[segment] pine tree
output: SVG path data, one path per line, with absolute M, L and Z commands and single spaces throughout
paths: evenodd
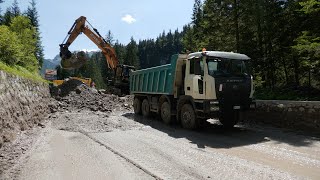
M 135 66 L 136 69 L 139 69 L 140 65 L 140 64 L 138 56 L 138 47 L 136 42 L 133 38 L 132 36 L 131 39 L 131 40 L 129 44 L 127 45 L 126 50 L 126 54 L 125 58 L 126 57 L 124 61 L 124 64 L 129 65 Z
M 8 26 L 9 26 L 11 22 L 11 20 L 13 17 L 13 15 L 11 11 L 11 8 L 7 8 L 5 13 L 4 14 L 2 18 L 2 24 Z
M 21 15 L 21 13 L 18 2 L 16 1 L 18 0 L 14 0 L 14 1 L 11 8 L 13 16 L 15 17 Z
M 123 64 L 124 62 L 124 61 L 126 54 L 126 47 L 122 44 L 118 42 L 120 41 L 116 40 L 114 47 L 119 63 L 119 64 Z
M 192 20 L 192 24 L 196 26 L 199 26 L 201 21 L 202 21 L 203 14 L 202 5 L 203 7 L 201 0 L 195 0 L 193 8 Z
M 112 46 L 114 45 L 114 40 L 115 42 L 113 35 L 111 31 L 109 30 L 105 37 L 105 39 L 107 42 L 108 43 Z
M 4 24 L 3 23 L 3 21 L 2 10 L 0 6 L 0 25 Z M 0 0 L 0 4 L 4 2 L 3 0 Z
M 31 0 L 30 5 L 27 10 L 26 14 L 30 20 L 33 27 L 35 27 L 37 33 L 36 34 L 36 39 L 37 39 L 35 55 L 39 63 L 39 68 L 41 68 L 43 63 L 44 57 L 44 52 L 41 39 L 39 27 L 39 17 L 38 12 L 36 8 L 36 4 L 35 0 Z
M 36 4 L 35 0 L 31 0 L 30 5 L 28 6 L 26 14 L 29 18 L 33 27 L 35 27 L 38 31 L 39 27 L 39 22 L 38 18 L 39 18 L 37 9 L 36 8 Z
M 320 66 L 320 29 L 318 23 L 320 20 L 320 2 L 315 0 L 308 0 L 300 3 L 301 7 L 300 11 L 304 13 L 304 17 L 306 18 L 302 27 L 302 31 L 300 32 L 300 36 L 294 40 L 295 44 L 292 48 L 298 54 L 300 58 L 301 67 L 303 70 L 308 72 L 307 78 L 308 86 L 311 87 L 312 85 L 312 74 L 314 74 L 318 83 L 320 80 L 320 74 L 319 70 Z

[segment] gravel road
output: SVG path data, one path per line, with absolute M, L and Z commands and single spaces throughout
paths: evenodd
M 42 126 L 21 133 L 13 143 L 7 144 L 0 149 L 0 179 L 28 179 L 32 180 L 43 179 L 125 179 L 261 179 L 320 179 L 320 140 L 319 135 L 308 135 L 283 129 L 279 129 L 262 125 L 242 124 L 230 130 L 225 130 L 216 120 L 210 120 L 204 128 L 196 131 L 185 130 L 177 125 L 167 126 L 160 122 L 157 117 L 149 118 L 134 115 L 130 106 L 133 97 L 120 97 L 88 92 L 87 95 L 83 93 L 72 93 L 51 106 L 51 113 Z
M 41 131 L 32 144 L 16 164 L 2 174 L 2 179 L 104 179 L 320 179 L 320 142 L 318 138 L 295 133 L 269 127 L 240 125 L 231 130 L 224 130 L 222 126 L 213 121 L 207 127 L 197 131 L 188 131 L 176 126 L 166 126 L 159 121 L 133 115 L 130 110 L 116 109 L 110 114 L 88 111 L 56 112 Z

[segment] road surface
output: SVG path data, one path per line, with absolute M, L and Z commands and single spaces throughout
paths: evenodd
M 11 178 L 32 180 L 39 179 L 150 179 L 320 179 L 320 143 L 319 138 L 300 134 L 275 128 L 258 125 L 240 125 L 231 130 L 225 130 L 213 120 L 207 127 L 197 131 L 189 131 L 176 126 L 166 126 L 158 120 L 147 119 L 140 116 L 136 116 L 129 111 L 117 110 L 111 114 L 97 113 L 88 111 L 56 113 L 37 137 L 32 145 L 22 157 L 20 161 L 6 173 L 3 173 L 2 178 L 7 179 Z

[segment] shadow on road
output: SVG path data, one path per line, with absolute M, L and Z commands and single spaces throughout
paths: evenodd
M 125 117 L 163 132 L 174 138 L 184 138 L 188 139 L 191 143 L 195 144 L 200 148 L 210 147 L 215 148 L 229 148 L 242 146 L 261 143 L 269 141 L 275 141 L 272 143 L 284 143 L 289 144 L 295 146 L 310 146 L 315 141 L 319 141 L 320 139 L 319 137 L 313 137 L 309 135 L 303 134 L 298 134 L 294 132 L 284 132 L 283 129 L 280 129 L 268 126 L 260 125 L 256 125 L 252 126 L 247 124 L 239 125 L 231 129 L 226 129 L 221 125 L 217 123 L 208 123 L 203 127 L 195 131 L 188 130 L 182 129 L 179 125 L 175 124 L 170 126 L 166 125 L 159 120 L 159 117 L 149 118 L 145 118 L 141 116 L 136 115 L 132 113 L 126 113 L 126 114 L 121 115 Z

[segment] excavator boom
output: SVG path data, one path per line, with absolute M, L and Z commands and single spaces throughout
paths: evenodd
M 101 50 L 107 61 L 108 67 L 115 70 L 118 64 L 118 60 L 114 49 L 105 40 L 96 29 L 92 27 L 90 23 L 85 23 L 87 22 L 86 17 L 82 16 L 75 21 L 75 22 L 69 31 L 67 36 L 62 44 L 60 44 L 60 55 L 62 59 L 65 63 L 62 63 L 62 66 L 69 66 L 64 68 L 72 69 L 78 68 L 79 63 L 83 62 L 83 59 L 78 58 L 72 59 L 72 54 L 69 50 L 68 48 L 81 33 L 84 33 L 92 42 L 96 44 L 99 49 Z M 92 29 L 88 26 L 90 25 Z

